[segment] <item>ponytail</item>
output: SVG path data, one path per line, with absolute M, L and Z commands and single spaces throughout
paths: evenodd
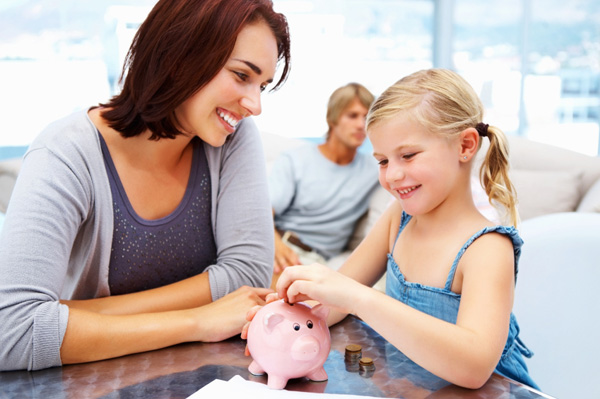
M 495 127 L 485 125 L 486 134 L 482 134 L 480 124 L 476 127 L 481 136 L 489 138 L 490 144 L 480 169 L 480 177 L 483 187 L 489 198 L 490 203 L 494 206 L 501 205 L 505 208 L 506 212 L 505 219 L 508 219 L 512 225 L 517 226 L 519 221 L 519 217 L 517 207 L 517 197 L 515 188 L 510 179 L 508 174 L 509 168 L 509 151 L 507 138 L 501 130 Z

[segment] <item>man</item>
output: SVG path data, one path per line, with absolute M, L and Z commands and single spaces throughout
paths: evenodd
M 274 273 L 280 273 L 286 266 L 318 262 L 323 263 L 344 250 L 359 218 L 366 212 L 371 194 L 378 183 L 378 172 L 376 163 L 371 155 L 358 152 L 366 137 L 365 126 L 366 115 L 374 97 L 365 87 L 357 83 L 350 83 L 334 91 L 329 100 L 327 112 L 328 132 L 324 143 L 317 145 L 312 143 L 283 153 L 274 163 L 269 180 L 271 202 L 273 209 L 275 229 L 275 248 Z

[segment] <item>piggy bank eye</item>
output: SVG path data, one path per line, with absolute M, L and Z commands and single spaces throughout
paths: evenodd
M 295 331 L 299 331 L 300 329 L 300 325 L 298 323 L 294 323 L 293 327 Z
M 310 320 L 308 320 L 307 323 L 307 327 L 310 329 L 314 328 L 313 327 L 313 322 Z

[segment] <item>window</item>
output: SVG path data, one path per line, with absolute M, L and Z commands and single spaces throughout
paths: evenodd
M 479 91 L 488 111 L 489 123 L 495 124 L 510 134 L 521 134 L 531 139 L 593 155 L 599 154 L 600 92 L 600 3 L 592 0 L 509 0 L 484 3 L 476 0 L 455 0 L 455 19 L 454 63 L 457 71 L 467 78 Z
M 471 82 L 482 98 L 487 110 L 486 123 L 496 124 L 506 132 L 591 154 L 597 154 L 599 145 L 600 93 L 600 3 L 594 0 L 498 0 L 483 2 L 476 0 L 274 0 L 275 7 L 288 17 L 292 39 L 292 71 L 287 83 L 280 91 L 263 94 L 263 114 L 255 119 L 260 128 L 268 132 L 295 137 L 321 137 L 326 131 L 325 113 L 328 97 L 334 89 L 351 81 L 361 82 L 376 95 L 401 77 L 416 70 L 436 66 L 453 68 Z M 3 129 L 0 135 L 0 146 L 26 146 L 48 123 L 72 112 L 106 100 L 119 89 L 116 84 L 124 56 L 133 34 L 156 0 L 98 0 L 93 2 L 24 0 L 9 0 L 0 4 L 0 108 L 3 112 Z
M 377 95 L 394 82 L 412 71 L 432 67 L 433 17 L 433 2 L 420 0 L 391 1 L 387 0 L 318 0 L 306 1 L 274 0 L 275 8 L 286 15 L 289 23 L 292 42 L 292 73 L 281 91 L 263 95 L 263 114 L 256 119 L 260 128 L 270 132 L 295 137 L 323 137 L 327 131 L 326 112 L 328 98 L 335 89 L 350 82 L 361 83 Z
M 124 39 L 132 40 L 125 27 L 129 18 L 133 18 L 129 27 L 135 29 L 134 10 L 138 10 L 142 20 L 155 1 L 145 0 L 100 0 L 92 2 L 84 2 L 72 0 L 40 1 L 11 0 L 0 3 L 0 104 L 3 122 L 0 137 L 0 146 L 26 146 L 49 123 L 73 112 L 108 100 L 113 92 L 112 83 L 120 70 L 121 61 L 117 52 L 122 50 Z M 113 7 L 121 5 L 121 10 Z

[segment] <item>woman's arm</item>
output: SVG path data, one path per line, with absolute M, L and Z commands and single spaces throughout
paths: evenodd
M 252 120 L 247 118 L 242 121 L 235 132 L 222 148 L 207 148 L 207 158 L 211 172 L 211 184 L 213 192 L 213 213 L 215 241 L 217 245 L 217 262 L 207 268 L 212 298 L 216 300 L 244 285 L 260 287 L 269 287 L 272 278 L 274 253 L 273 218 L 268 193 L 265 160 L 258 131 Z
M 11 199 L 0 239 L 0 321 L 3 343 L 0 347 L 0 368 L 4 370 L 25 369 L 37 369 L 60 365 L 60 343 L 67 326 L 68 309 L 58 301 L 62 293 L 69 288 L 68 276 L 87 272 L 87 264 L 79 264 L 80 256 L 96 257 L 95 247 L 87 240 L 78 240 L 78 233 L 89 227 L 91 223 L 86 223 L 88 215 L 93 215 L 93 190 L 89 180 L 77 173 L 88 169 L 85 160 L 69 140 L 71 126 L 81 139 L 80 144 L 90 137 L 81 126 L 81 114 L 78 122 L 72 122 L 74 118 L 55 124 L 33 143 L 25 157 Z M 79 269 L 74 271 L 69 268 L 70 261 L 78 263 Z M 92 287 L 85 288 L 94 291 Z
M 105 314 L 119 315 L 162 312 L 187 309 L 205 305 L 212 302 L 209 285 L 208 272 L 203 273 L 169 285 L 135 293 L 83 300 L 61 300 L 61 303 L 68 305 L 70 309 L 78 309 Z
M 229 338 L 239 333 L 246 321 L 245 316 L 249 309 L 257 305 L 264 305 L 266 296 L 271 290 L 263 288 L 242 287 L 234 292 L 212 303 L 196 308 L 166 312 L 120 315 L 112 315 L 101 314 L 74 307 L 70 308 L 67 328 L 60 350 L 61 359 L 63 364 L 87 362 L 99 360 L 161 348 L 184 342 L 197 341 L 214 342 Z

